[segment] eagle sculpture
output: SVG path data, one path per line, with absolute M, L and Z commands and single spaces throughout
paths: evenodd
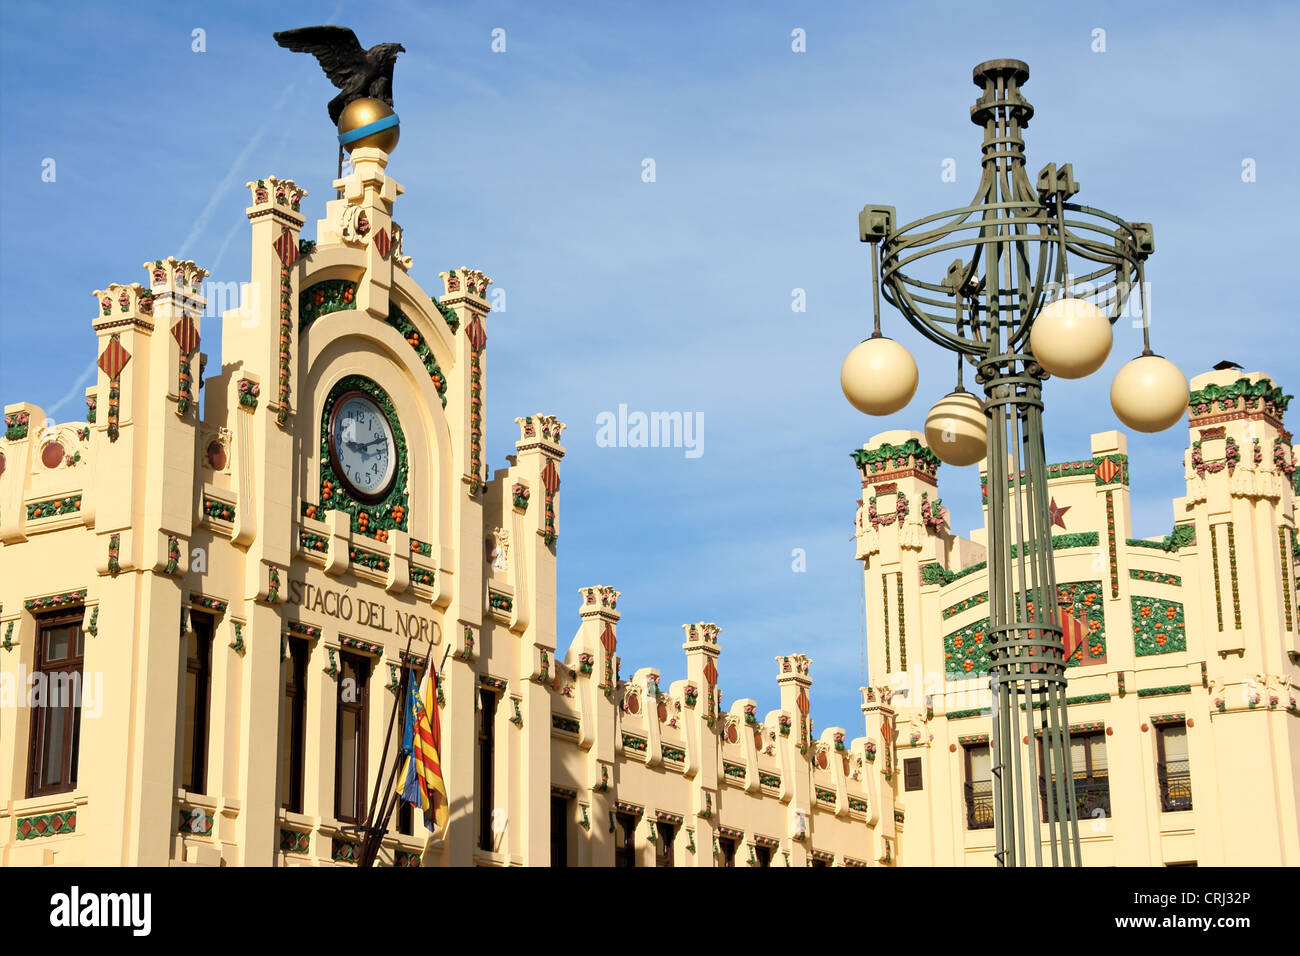
M 341 92 L 328 103 L 330 119 L 336 125 L 345 106 L 355 99 L 369 97 L 381 100 L 392 108 L 393 104 L 392 86 L 394 65 L 397 55 L 406 51 L 402 45 L 394 43 L 381 43 L 367 50 L 362 48 L 352 29 L 333 25 L 322 25 L 277 32 L 272 35 L 279 45 L 292 51 L 310 53 L 317 58 L 327 77 Z

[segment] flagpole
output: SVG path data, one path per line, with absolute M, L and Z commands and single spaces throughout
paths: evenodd
M 379 842 L 382 838 L 382 833 L 376 838 L 375 831 L 378 824 L 375 818 L 376 805 L 379 801 L 381 782 L 391 741 L 393 724 L 399 706 L 404 706 L 409 689 L 409 680 L 412 675 L 409 671 L 404 675 L 391 712 L 388 729 L 371 799 L 369 804 L 360 857 L 360 866 L 370 866 L 377 855 Z M 339 178 L 341 179 L 344 149 L 340 141 L 338 157 Z M 424 665 L 426 672 L 431 660 L 433 642 L 427 650 Z M 408 657 L 415 633 L 410 633 L 404 655 Z M 395 277 L 393 260 L 390 256 L 390 287 Z M 386 806 L 389 802 L 386 793 L 382 802 Z M 401 761 L 396 760 L 393 772 Z M 392 778 L 390 774 L 389 790 L 392 786 Z M 339 197 L 343 195 L 343 190 L 339 190 Z
M 402 763 L 399 754 L 390 770 L 386 788 L 381 791 L 380 787 L 392 738 L 392 724 L 399 701 L 395 701 L 376 779 L 376 788 L 370 805 L 357 868 L 366 868 L 373 865 L 381 845 L 383 835 L 387 832 L 387 824 L 397 799 L 393 785 Z M 410 669 L 404 677 L 399 700 L 404 704 L 409 688 L 409 681 L 415 677 L 414 669 Z M 427 650 L 422 669 L 427 674 L 431 663 L 433 648 L 432 642 Z M 450 650 L 449 644 L 444 652 L 443 665 Z M 376 813 L 377 806 L 381 809 Z
M 374 805 L 379 793 L 379 779 L 382 775 L 398 707 L 404 703 L 409 673 L 404 670 L 400 691 L 396 693 L 385 738 L 385 743 L 377 775 L 375 789 L 367 806 L 367 818 L 361 828 L 365 834 L 369 833 L 374 810 Z M 414 637 L 414 633 L 408 635 L 408 641 L 402 657 L 408 657 Z M 400 657 L 399 663 L 403 662 Z
M 363 832 L 362 856 L 367 847 L 373 823 L 375 805 L 391 739 L 393 725 L 395 721 L 398 707 L 404 704 L 410 673 L 405 672 L 399 690 L 396 694 L 388 725 L 383 752 L 377 774 L 375 788 L 367 808 L 367 816 L 364 825 L 346 827 L 343 829 L 359 829 Z M 408 657 L 415 635 L 412 631 L 409 635 L 403 657 Z M 429 654 L 433 649 L 430 643 Z
M 403 763 L 400 750 L 390 771 L 386 787 L 381 791 L 380 810 L 367 832 L 358 863 L 359 868 L 372 867 L 376 859 L 394 807 L 399 800 L 394 784 Z M 431 661 L 432 645 L 429 646 L 422 669 L 427 673 Z M 408 679 L 413 679 L 415 675 L 413 671 L 408 675 Z M 410 716 L 404 715 L 403 725 Z M 383 761 L 381 761 L 380 775 L 383 771 Z M 409 687 L 409 683 L 404 682 L 404 687 Z M 413 755 L 407 755 L 408 761 Z

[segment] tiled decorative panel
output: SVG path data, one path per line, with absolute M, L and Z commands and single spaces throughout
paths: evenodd
M 1184 618 L 1184 607 L 1181 603 L 1142 596 L 1133 596 L 1131 600 L 1135 652 L 1136 656 L 1148 656 L 1186 650 L 1186 638 Z
M 17 840 L 26 840 L 55 835 L 69 834 L 76 831 L 77 812 L 73 810 L 59 812 L 38 816 L 18 818 L 17 823 Z

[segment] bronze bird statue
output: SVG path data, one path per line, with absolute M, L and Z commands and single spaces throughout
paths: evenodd
M 277 32 L 272 35 L 279 45 L 294 52 L 310 53 L 317 58 L 327 77 L 341 92 L 328 103 L 330 119 L 337 126 L 344 107 L 353 100 L 365 97 L 376 98 L 393 107 L 392 81 L 396 56 L 406 51 L 402 45 L 394 43 L 381 43 L 367 50 L 362 48 L 352 29 L 333 25 L 322 25 Z

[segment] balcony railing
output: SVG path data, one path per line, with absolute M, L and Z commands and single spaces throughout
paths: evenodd
M 1157 772 L 1162 808 L 1165 812 L 1191 810 L 1193 806 L 1189 764 L 1188 760 L 1174 760 L 1157 762 Z
M 1081 821 L 1101 817 L 1109 818 L 1111 814 L 1108 775 L 1103 773 L 1076 774 L 1074 780 L 1076 816 Z M 1048 823 L 1047 784 L 1044 778 L 1039 776 L 1039 796 L 1042 809 L 1042 820 Z
M 968 829 L 974 830 L 992 828 L 994 823 L 992 792 L 992 781 L 987 779 L 971 781 L 964 784 L 967 824 Z

